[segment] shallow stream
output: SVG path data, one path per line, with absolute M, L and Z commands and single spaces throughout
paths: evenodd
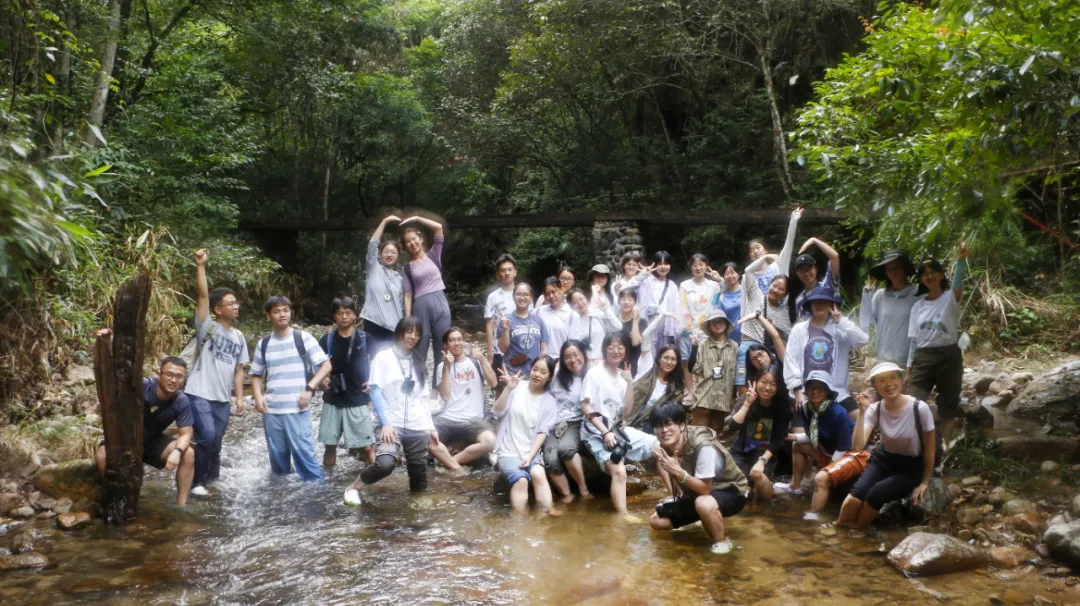
M 442 471 L 431 475 L 429 493 L 411 496 L 403 469 L 365 492 L 366 503 L 357 510 L 343 505 L 340 495 L 362 466 L 346 456 L 324 482 L 312 484 L 270 474 L 259 416 L 252 412 L 234 419 L 227 435 L 221 479 L 208 498 L 194 498 L 188 509 L 177 508 L 170 476 L 147 468 L 139 521 L 121 530 L 101 526 L 64 535 L 44 520 L 35 524 L 48 535 L 37 540 L 38 548 L 56 563 L 43 571 L 0 573 L 0 604 L 578 604 L 919 604 L 946 598 L 951 604 L 987 604 L 990 595 L 1046 593 L 1037 571 L 977 571 L 911 581 L 887 564 L 876 540 L 851 537 L 800 519 L 809 501 L 780 499 L 767 506 L 752 507 L 727 522 L 728 534 L 739 548 L 728 556 L 713 556 L 700 525 L 664 535 L 650 531 L 646 521 L 661 493 L 655 488 L 630 499 L 630 510 L 644 521 L 636 524 L 616 519 L 606 498 L 564 505 L 560 517 L 520 517 L 511 513 L 504 498 L 492 494 L 493 471 L 478 471 L 460 479 Z M 888 535 L 889 548 L 904 536 L 898 532 Z

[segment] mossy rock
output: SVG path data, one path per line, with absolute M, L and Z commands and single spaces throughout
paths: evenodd
M 65 497 L 75 502 L 85 499 L 95 502 L 100 502 L 102 497 L 102 487 L 97 468 L 93 460 L 86 459 L 67 461 L 42 467 L 32 476 L 32 481 L 36 489 L 52 497 L 59 499 Z

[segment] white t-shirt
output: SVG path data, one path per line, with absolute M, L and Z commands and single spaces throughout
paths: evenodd
M 556 310 L 549 305 L 543 305 L 537 309 L 537 314 L 546 327 L 548 335 L 547 344 L 547 352 L 553 357 L 558 357 L 563 343 L 567 340 L 572 318 L 577 315 L 568 304 L 564 303 L 562 307 Z
M 646 410 L 651 410 L 657 401 L 664 397 L 666 393 L 668 385 L 658 379 L 655 383 L 654 387 L 646 403 Z
M 916 348 L 939 347 L 957 344 L 959 337 L 958 327 L 961 309 L 953 292 L 949 290 L 944 292 L 935 301 L 929 301 L 924 297 L 917 301 L 912 308 L 909 323 L 908 334 L 909 338 L 915 339 Z
M 477 365 L 471 358 L 460 361 L 455 361 L 450 369 L 451 393 L 450 399 L 444 402 L 444 406 L 438 416 L 444 420 L 465 422 L 484 418 L 485 404 L 484 378 L 477 370 Z M 436 370 L 436 388 L 441 383 L 444 363 L 440 362 Z
M 679 289 L 683 330 L 699 330 L 701 324 L 713 308 L 712 302 L 720 287 L 719 283 L 706 279 L 699 284 L 689 279 L 682 282 Z
M 711 479 L 722 475 L 725 465 L 725 459 L 713 446 L 704 446 L 699 450 L 695 465 L 694 477 L 700 479 Z
M 395 348 L 391 347 L 378 353 L 372 361 L 369 377 L 369 384 L 373 387 L 377 386 L 381 389 L 385 397 L 386 408 L 384 412 L 390 425 L 396 428 L 420 431 L 429 431 L 435 429 L 431 417 L 428 400 L 418 378 L 419 374 L 425 372 L 423 367 L 413 368 L 412 356 L 402 358 L 398 356 Z M 407 376 L 413 378 L 415 384 L 410 395 L 403 392 L 403 384 Z
M 613 377 L 604 364 L 591 368 L 584 378 L 582 390 L 582 400 L 589 399 L 593 411 L 601 414 L 607 421 L 608 427 L 616 418 L 617 411 L 622 407 L 626 390 L 628 386 L 626 381 L 616 373 Z M 600 433 L 591 420 L 584 420 L 581 427 L 581 438 L 599 437 Z
M 899 412 L 894 414 L 883 408 L 880 413 L 882 443 L 885 449 L 889 453 L 913 457 L 918 457 L 922 452 L 921 437 L 918 433 L 911 407 L 917 404 L 923 431 L 927 432 L 936 429 L 929 405 L 908 396 L 908 404 Z M 879 402 L 870 405 L 864 417 L 864 431 L 867 436 L 877 427 L 879 415 L 878 407 L 883 403 Z
M 497 457 L 506 457 L 523 458 L 529 451 L 539 427 L 549 427 L 553 424 L 550 418 L 541 418 L 541 409 L 549 416 L 554 414 L 555 406 L 551 395 L 548 391 L 536 396 L 530 392 L 528 383 L 523 381 L 510 395 L 506 410 L 500 416 L 500 424 L 494 452 Z

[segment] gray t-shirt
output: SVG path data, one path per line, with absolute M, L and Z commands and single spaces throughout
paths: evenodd
M 190 371 L 184 392 L 189 395 L 217 402 L 229 402 L 233 390 L 233 376 L 238 364 L 248 364 L 250 360 L 246 341 L 240 332 L 232 328 L 226 329 L 208 316 L 196 329 L 198 339 L 203 341 L 202 353 Z M 208 337 L 213 327 L 213 338 Z

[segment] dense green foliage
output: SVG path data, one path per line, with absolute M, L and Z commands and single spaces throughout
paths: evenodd
M 139 269 L 152 269 L 172 298 L 160 301 L 159 319 L 174 342 L 185 318 L 193 248 L 213 247 L 212 280 L 245 289 L 247 303 L 274 288 L 315 298 L 360 288 L 366 233 L 302 234 L 296 241 L 276 232 L 244 233 L 240 221 L 371 220 L 389 209 L 421 208 L 445 215 L 623 209 L 788 208 L 797 203 L 847 208 L 854 217 L 844 238 L 853 257 L 899 245 L 916 252 L 945 253 L 964 230 L 972 235 L 978 271 L 1045 294 L 1072 269 L 1077 228 L 1076 191 L 1080 16 L 1072 3 L 1052 0 L 946 0 L 938 6 L 846 0 L 73 0 L 5 0 L 0 14 L 0 276 L 6 326 L 27 326 L 20 343 L 41 343 L 20 367 L 41 378 L 67 362 L 57 350 L 102 321 L 115 283 Z M 563 259 L 585 266 L 591 257 L 587 230 L 451 231 L 450 261 L 455 292 L 469 291 L 491 277 L 490 260 L 506 249 L 519 255 L 531 280 L 539 279 Z M 647 235 L 647 244 L 741 261 L 749 231 L 715 228 Z M 1017 327 L 1040 325 L 1030 306 L 1005 289 L 998 315 Z M 0 352 L 1 370 L 17 370 L 16 356 Z

